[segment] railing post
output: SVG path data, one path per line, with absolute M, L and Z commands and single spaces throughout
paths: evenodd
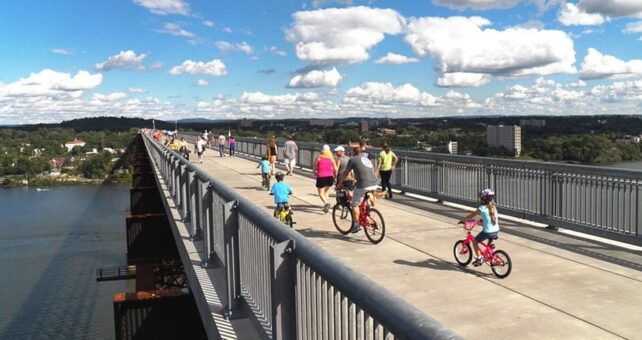
M 193 217 L 191 222 L 194 233 L 190 237 L 191 241 L 198 241 L 202 239 L 203 219 L 202 220 L 203 202 L 203 198 L 202 187 L 198 173 L 195 173 L 192 184 L 194 189 L 194 200 Z
M 205 190 L 206 202 L 206 206 L 204 219 L 206 222 L 204 223 L 206 227 L 203 230 L 203 253 L 205 254 L 205 258 L 201 264 L 201 267 L 206 268 L 212 268 L 212 264 L 215 263 L 214 243 L 214 205 L 214 194 L 212 191 L 212 183 L 208 182 Z
M 223 214 L 224 228 L 225 260 L 225 266 L 227 289 L 227 297 L 226 306 L 223 312 L 227 320 L 245 317 L 242 308 L 242 298 L 240 274 L 240 260 L 239 231 L 238 202 L 235 200 L 224 204 Z
M 202 217 L 203 221 L 203 247 L 204 259 L 201 265 L 204 268 L 208 268 L 213 261 L 213 251 L 212 238 L 214 218 L 213 215 L 213 201 L 212 184 L 209 182 L 201 184 L 204 186 L 202 191 L 204 204 Z
M 295 302 L 296 282 L 295 268 L 296 260 L 292 253 L 295 246 L 294 240 L 287 240 L 271 246 L 270 248 L 271 266 L 271 282 L 272 314 L 273 318 L 272 323 L 272 339 L 279 340 L 283 340 L 296 339 L 296 309 Z
M 181 196 L 180 200 L 183 222 L 188 222 L 189 220 L 190 203 L 189 196 L 189 172 L 186 165 L 181 165 L 180 180 Z
M 173 179 L 175 187 L 174 191 L 173 192 L 174 196 L 175 204 L 177 208 L 180 207 L 181 203 L 182 203 L 181 192 L 180 178 L 181 172 L 181 165 L 179 160 L 176 160 L 174 164 L 174 172 Z

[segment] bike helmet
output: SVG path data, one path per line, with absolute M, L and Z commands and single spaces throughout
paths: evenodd
M 281 172 L 277 172 L 275 175 L 276 180 L 278 181 L 282 181 L 284 178 L 284 174 Z
M 489 201 L 493 199 L 495 194 L 493 190 L 489 188 L 485 188 L 487 189 L 482 190 L 479 195 L 481 200 L 485 202 Z

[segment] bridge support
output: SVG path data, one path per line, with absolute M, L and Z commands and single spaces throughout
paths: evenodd
M 133 182 L 130 191 L 130 204 L 131 212 L 126 218 L 127 250 L 127 277 L 131 277 L 135 272 L 136 292 L 114 294 L 113 301 L 116 339 L 202 339 L 207 338 L 194 298 L 187 287 L 186 277 L 176 245 L 151 163 L 140 134 L 133 144 L 135 149 Z M 177 191 L 178 183 L 172 183 L 171 188 L 183 203 L 184 194 Z

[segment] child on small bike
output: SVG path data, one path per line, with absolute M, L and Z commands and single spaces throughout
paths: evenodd
M 475 253 L 475 260 L 473 263 L 474 266 L 479 266 L 483 263 L 483 259 L 480 254 L 479 243 L 488 239 L 492 240 L 496 239 L 499 232 L 499 226 L 494 198 L 495 193 L 490 189 L 485 189 L 480 192 L 480 199 L 481 205 L 475 211 L 470 213 L 463 219 L 464 221 L 473 219 L 475 216 L 480 215 L 483 229 L 475 238 L 473 242 L 473 246 Z
M 277 181 L 272 187 L 269 194 L 274 196 L 274 200 L 275 206 L 274 216 L 278 218 L 281 210 L 282 209 L 290 210 L 288 203 L 289 197 L 292 193 L 290 186 L 284 182 L 284 174 L 281 172 L 274 174 Z
M 258 164 L 257 168 L 261 168 L 262 184 L 262 186 L 269 190 L 269 180 L 270 176 L 271 168 L 270 164 L 267 158 L 268 157 L 264 155 L 262 158 L 261 162 Z

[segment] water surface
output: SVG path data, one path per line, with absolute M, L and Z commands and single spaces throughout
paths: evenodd
M 114 330 L 112 296 L 116 292 L 133 290 L 133 283 L 125 281 L 106 282 L 96 283 L 95 278 L 95 268 L 122 265 L 126 263 L 125 224 L 125 215 L 129 207 L 129 191 L 127 186 L 104 185 L 100 186 L 79 186 L 53 187 L 46 191 L 38 191 L 33 188 L 18 188 L 0 189 L 0 339 L 114 339 Z

